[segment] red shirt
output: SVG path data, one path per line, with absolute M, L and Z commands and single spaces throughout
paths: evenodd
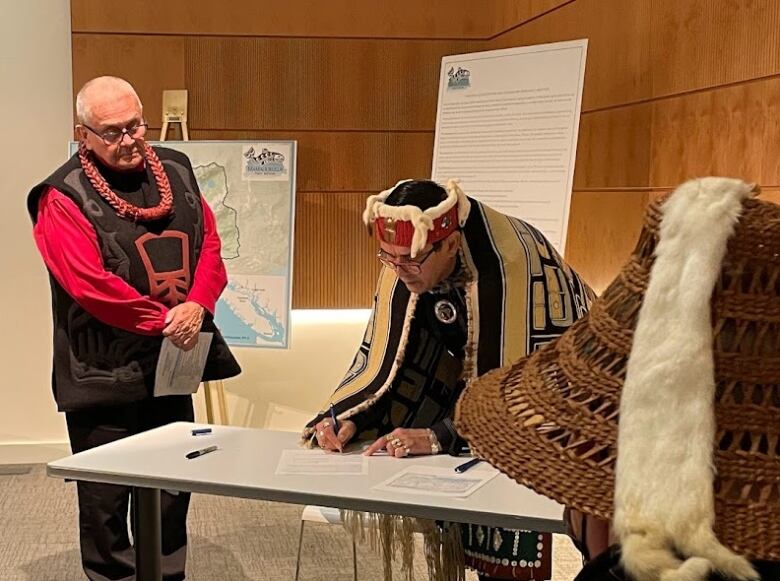
M 35 242 L 50 273 L 70 296 L 91 315 L 107 325 L 143 335 L 161 335 L 165 325 L 164 320 L 169 309 L 163 304 L 139 292 L 120 277 L 106 270 L 94 228 L 75 203 L 68 197 L 51 187 L 40 197 L 38 216 L 34 229 Z M 204 235 L 202 247 L 187 300 L 196 302 L 213 314 L 217 300 L 227 283 L 227 274 L 221 258 L 221 244 L 216 228 L 214 214 L 202 197 Z

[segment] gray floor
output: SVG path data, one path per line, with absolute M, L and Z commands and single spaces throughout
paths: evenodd
M 190 546 L 187 571 L 189 579 L 195 581 L 264 581 L 293 580 L 302 507 L 297 506 L 221 497 L 194 495 L 189 518 Z M 64 581 L 85 579 L 80 569 L 77 538 L 75 484 L 47 478 L 42 464 L 28 467 L 0 467 L 0 581 Z M 308 522 L 304 538 L 301 581 L 347 581 L 351 579 L 351 542 L 341 527 Z M 567 538 L 556 536 L 554 550 L 554 581 L 571 581 L 579 569 L 579 558 Z M 368 548 L 358 546 L 359 579 L 379 581 L 381 577 L 381 564 Z M 415 580 L 427 580 L 422 552 L 417 549 Z M 403 579 L 399 572 L 394 579 Z

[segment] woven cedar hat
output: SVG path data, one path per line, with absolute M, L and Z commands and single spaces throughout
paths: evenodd
M 753 186 L 726 178 L 706 178 L 685 183 L 666 199 L 650 204 L 635 252 L 617 278 L 593 304 L 590 313 L 559 338 L 531 356 L 472 382 L 458 403 L 457 428 L 477 453 L 520 483 L 562 503 L 603 519 L 612 519 L 628 572 L 636 579 L 703 580 L 715 568 L 738 579 L 752 579 L 753 571 L 744 557 L 780 561 L 780 206 L 749 198 Z

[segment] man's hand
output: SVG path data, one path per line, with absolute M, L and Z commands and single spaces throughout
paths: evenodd
M 364 451 L 364 455 L 370 456 L 382 450 L 386 450 L 389 456 L 400 458 L 410 455 L 428 455 L 432 454 L 432 450 L 431 441 L 428 433 L 428 429 L 411 429 L 397 428 L 390 433 L 377 439 L 373 444 Z
M 353 438 L 356 432 L 356 426 L 354 422 L 350 420 L 344 420 L 340 422 L 338 434 L 335 434 L 334 428 L 330 419 L 324 419 L 315 426 L 315 434 L 319 446 L 326 450 L 333 451 L 343 451 L 343 446 Z
M 175 346 L 185 351 L 191 350 L 197 343 L 204 315 L 204 308 L 196 302 L 188 301 L 171 309 L 167 314 L 165 320 L 166 327 L 163 331 L 163 335 L 171 340 Z

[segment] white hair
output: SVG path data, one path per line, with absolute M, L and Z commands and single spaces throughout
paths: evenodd
M 84 84 L 78 93 L 76 99 L 76 114 L 78 123 L 84 124 L 90 121 L 92 116 L 91 104 L 89 97 L 89 93 L 97 89 L 101 89 L 108 92 L 132 95 L 135 99 L 140 110 L 143 111 L 142 103 L 135 90 L 129 82 L 121 78 L 112 76 L 103 76 L 92 79 Z

